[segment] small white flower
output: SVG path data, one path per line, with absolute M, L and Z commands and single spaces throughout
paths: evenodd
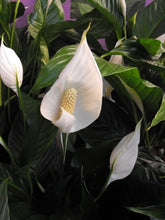
M 122 55 L 111 55 L 109 62 L 111 63 L 120 65 L 124 65 L 123 59 Z M 119 46 L 121 44 L 121 40 L 120 40 L 116 42 L 115 48 Z
M 19 87 L 21 86 L 23 78 L 23 69 L 22 64 L 19 58 L 13 49 L 9 48 L 4 45 L 3 40 L 1 41 L 0 52 L 0 76 L 4 84 L 15 92 L 17 93 L 16 76 L 17 75 Z
M 59 77 L 44 97 L 42 101 L 40 109 L 41 113 L 45 118 L 49 120 L 56 126 L 64 133 L 70 133 L 75 132 L 86 127 L 96 120 L 100 114 L 102 102 L 102 78 L 99 70 L 89 47 L 86 40 L 86 30 L 82 37 L 81 42 L 76 51 L 74 56 L 71 60 L 65 67 L 61 73 Z
M 132 171 L 135 165 L 138 155 L 138 147 L 140 140 L 141 120 L 140 120 L 136 126 L 135 131 L 125 136 L 118 144 L 114 149 L 111 154 L 110 159 L 110 168 L 112 171 L 112 173 L 108 182 L 107 186 L 112 182 L 116 180 L 122 179 L 128 176 Z
M 126 18 L 126 4 L 125 0 L 120 0 L 120 3 L 122 11 L 123 16 Z

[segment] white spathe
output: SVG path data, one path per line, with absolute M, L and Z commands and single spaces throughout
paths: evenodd
M 135 165 L 138 155 L 138 147 L 140 140 L 141 120 L 140 120 L 136 126 L 135 131 L 125 136 L 114 149 L 111 154 L 110 159 L 110 169 L 112 169 L 112 173 L 109 180 L 107 184 L 107 186 L 112 182 L 116 180 L 122 179 L 128 176 L 132 171 Z
M 101 75 L 90 49 L 87 43 L 85 35 L 86 34 L 84 31 L 81 42 L 78 47 L 73 57 L 69 63 L 65 67 L 59 76 L 59 77 L 46 94 L 42 100 L 40 109 L 41 113 L 45 118 L 49 120 L 56 126 L 64 133 L 70 133 L 75 132 L 86 127 L 96 120 L 100 114 L 102 103 L 102 92 L 103 88 Z M 70 96 L 64 97 L 65 92 L 69 90 L 72 91 Z M 65 98 L 65 104 L 62 103 Z M 69 109 L 69 111 L 66 110 Z
M 124 65 L 123 59 L 122 55 L 111 55 L 109 62 L 115 64 Z M 115 47 L 115 48 L 119 46 L 120 45 L 122 41 L 120 40 L 116 42 Z
M 126 17 L 126 4 L 125 0 L 120 0 L 120 3 L 122 11 L 123 16 Z
M 19 87 L 21 86 L 23 78 L 23 67 L 21 62 L 19 58 L 13 49 L 9 48 L 4 45 L 3 40 L 1 41 L 0 52 L 0 76 L 3 82 L 7 87 L 11 89 L 16 93 L 17 93 L 16 76 L 17 75 Z

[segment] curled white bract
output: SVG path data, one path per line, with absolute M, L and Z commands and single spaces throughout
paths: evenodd
M 132 132 L 127 135 L 123 138 L 122 139 L 114 149 L 111 154 L 110 159 L 110 169 L 112 169 L 112 174 L 109 180 L 107 185 L 116 180 L 122 179 L 128 176 L 132 171 L 135 165 L 138 155 L 138 147 L 140 140 L 141 120 L 140 120 L 136 126 L 135 131 Z
M 19 88 L 21 86 L 23 78 L 23 67 L 19 57 L 17 55 L 14 50 L 5 46 L 2 39 L 0 50 L 0 75 L 3 82 L 7 87 L 11 89 L 16 93 L 18 93 L 17 92 L 16 78 L 17 76 Z
M 103 91 L 102 78 L 100 72 L 85 37 L 83 35 L 82 40 L 77 49 L 73 57 L 69 63 L 65 67 L 59 76 L 58 80 L 54 83 L 50 89 L 43 98 L 40 109 L 41 113 L 45 118 L 49 120 L 56 126 L 64 133 L 70 133 L 75 132 L 82 129 L 86 127 L 96 120 L 99 116 L 101 110 L 102 102 L 102 89 Z

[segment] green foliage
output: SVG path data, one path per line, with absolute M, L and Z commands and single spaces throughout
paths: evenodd
M 63 1 L 53 0 L 48 8 L 48 0 L 36 0 L 34 11 L 28 16 L 28 28 L 15 28 L 12 40 L 12 26 L 16 3 L 5 0 L 0 0 L 0 33 L 4 38 L 5 45 L 14 49 L 22 61 L 24 72 L 23 84 L 18 92 L 18 96 L 8 89 L 1 80 L 0 87 L 1 98 L 0 115 L 0 220 L 25 220 L 98 219 L 106 219 L 108 214 L 110 219 L 147 219 L 151 216 L 160 219 L 165 219 L 164 207 L 165 197 L 165 112 L 164 94 L 165 88 L 165 44 L 156 38 L 164 33 L 165 7 L 163 0 L 155 0 L 145 8 L 145 0 L 138 0 L 134 1 L 126 0 L 127 9 L 126 24 L 123 16 L 120 1 L 109 0 L 105 1 L 98 0 L 72 1 L 72 16 L 76 20 L 64 21 Z M 58 78 L 63 69 L 73 57 L 80 41 L 82 33 L 88 26 L 91 21 L 91 26 L 87 36 L 87 41 L 103 78 L 112 86 L 113 90 L 108 94 L 108 87 L 104 88 L 101 112 L 99 118 L 86 128 L 75 133 L 69 135 L 65 164 L 63 164 L 63 153 L 59 130 L 49 121 L 42 117 L 40 110 L 41 99 Z M 109 173 L 109 160 L 112 151 L 123 138 L 134 130 L 137 123 L 142 117 L 142 122 L 138 158 L 132 173 L 125 179 L 116 181 L 109 185 L 97 202 L 95 200 L 104 185 Z M 18 9 L 17 18 L 24 13 L 24 6 L 20 3 Z M 122 56 L 122 63 L 110 63 L 112 57 L 117 62 L 117 56 Z M 105 47 L 97 40 L 105 39 Z
M 0 199 L 1 197 L 0 202 L 0 218 L 3 219 L 10 220 L 9 208 L 8 205 L 8 194 L 7 190 L 8 186 L 8 182 L 9 181 L 5 180 L 0 184 Z

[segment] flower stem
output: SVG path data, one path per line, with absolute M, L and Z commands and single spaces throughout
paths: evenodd
M 24 126 L 25 136 L 26 134 L 26 120 L 24 106 L 22 96 L 21 89 L 20 91 L 19 85 L 17 73 L 16 74 L 16 81 L 17 89 L 19 104 L 20 109 L 22 112 L 23 118 Z
M 13 22 L 11 34 L 10 43 L 10 48 L 14 47 L 13 46 L 14 33 L 15 29 L 15 24 L 18 11 L 18 7 L 19 7 L 20 0 L 17 0 L 15 9 L 14 14 Z
M 8 111 L 8 118 L 9 124 L 11 122 L 10 111 L 10 101 L 8 103 L 7 109 Z M 8 87 L 7 92 L 8 101 L 9 100 L 10 100 L 10 89 Z
M 150 146 L 150 141 L 149 134 L 148 130 L 146 117 L 145 112 L 143 118 L 144 116 L 144 123 L 146 135 L 146 142 L 148 149 Z
M 100 192 L 96 198 L 95 197 L 94 202 L 97 202 L 100 198 L 106 189 L 109 184 L 109 181 L 113 172 L 113 167 L 116 160 L 113 162 L 113 163 L 107 178 Z
M 127 40 L 127 36 L 126 25 L 126 18 L 124 16 L 124 34 L 125 40 Z
M 69 133 L 65 134 L 60 131 L 60 138 L 63 150 L 63 164 L 65 164 L 66 156 L 67 147 L 68 141 Z

